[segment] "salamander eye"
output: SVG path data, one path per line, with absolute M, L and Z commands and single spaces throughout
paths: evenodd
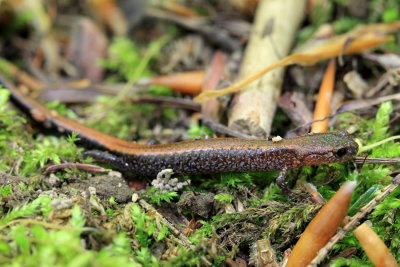
M 338 157 L 342 157 L 346 155 L 347 153 L 347 149 L 345 148 L 341 148 L 336 151 L 336 156 Z

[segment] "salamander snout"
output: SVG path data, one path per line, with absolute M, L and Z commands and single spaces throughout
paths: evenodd
M 308 152 L 303 162 L 307 165 L 322 164 L 336 163 L 343 162 L 350 160 L 355 157 L 358 151 L 358 144 L 350 137 L 348 135 L 344 136 L 339 133 L 327 133 L 323 134 L 319 134 L 309 135 L 310 140 L 303 142 L 309 146 L 307 148 Z

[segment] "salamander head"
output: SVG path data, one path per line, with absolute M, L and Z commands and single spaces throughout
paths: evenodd
M 302 147 L 300 153 L 304 154 L 303 161 L 303 165 L 325 164 L 349 161 L 355 157 L 357 153 L 359 148 L 357 143 L 347 133 L 343 132 L 336 132 L 332 133 L 316 134 L 312 134 L 302 137 L 305 138 L 300 141 L 298 145 Z

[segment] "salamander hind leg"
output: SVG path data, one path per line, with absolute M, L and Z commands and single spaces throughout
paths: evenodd
M 119 171 L 125 173 L 129 172 L 129 164 L 125 161 L 123 157 L 112 154 L 106 152 L 95 150 L 92 150 L 84 152 L 84 156 L 93 158 L 95 161 L 108 164 L 109 165 L 114 169 Z

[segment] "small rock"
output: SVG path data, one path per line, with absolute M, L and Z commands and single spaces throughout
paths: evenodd
M 49 185 L 53 187 L 56 186 L 60 185 L 62 183 L 61 179 L 60 179 L 53 173 L 51 173 L 48 180 Z
M 92 195 L 96 195 L 96 188 L 91 186 L 90 187 L 89 185 L 88 190 L 91 196 Z
M 52 201 L 51 204 L 54 208 L 56 210 L 60 210 L 70 208 L 73 204 L 72 200 L 68 199 L 56 199 Z
M 187 210 L 191 212 L 196 215 L 200 216 L 204 218 L 208 218 L 214 206 L 214 198 L 215 194 L 211 193 L 198 193 L 194 194 L 193 192 L 188 191 L 183 193 L 180 199 L 177 204 L 178 208 L 181 210 Z

